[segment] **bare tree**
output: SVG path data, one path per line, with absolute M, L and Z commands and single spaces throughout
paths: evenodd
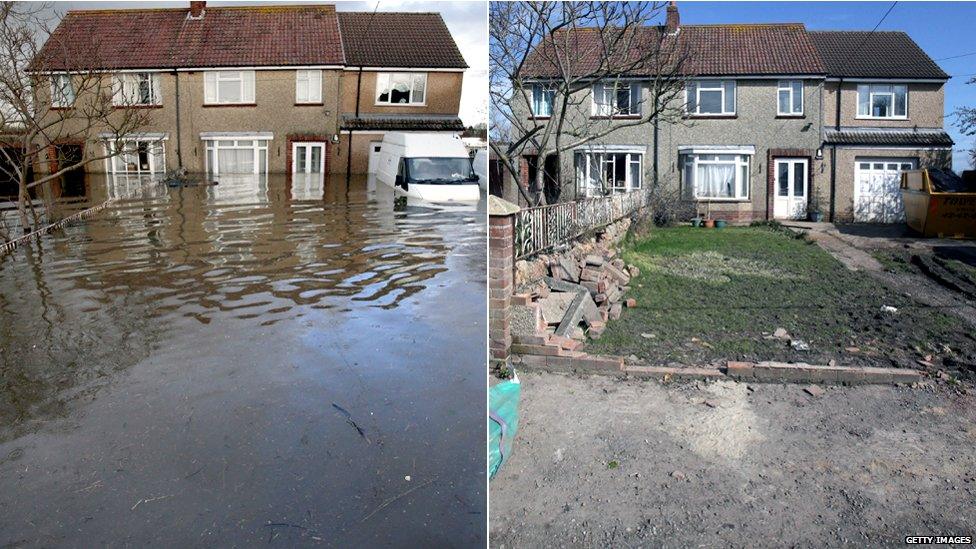
M 22 2 L 0 2 L 0 157 L 0 174 L 18 183 L 17 207 L 20 226 L 25 234 L 41 223 L 31 195 L 35 195 L 68 172 L 83 169 L 86 165 L 121 154 L 127 137 L 146 127 L 151 121 L 150 110 L 138 108 L 136 99 L 123 93 L 120 82 L 105 71 L 99 57 L 98 36 L 52 38 L 53 23 L 58 19 L 50 5 Z M 97 139 L 113 145 L 111 147 L 83 146 L 84 154 L 79 157 L 58 155 L 59 147 L 68 144 L 94 145 Z
M 957 117 L 957 124 L 960 128 L 963 134 L 969 136 L 976 136 L 976 107 L 960 107 L 956 109 L 955 114 Z M 976 144 L 969 152 L 970 156 L 970 163 L 973 168 L 976 168 Z M 967 83 L 971 85 L 976 85 L 976 77 L 970 79 Z
M 539 165 L 528 189 L 516 185 L 528 204 L 539 205 L 545 200 L 545 175 L 541 165 L 552 154 L 558 159 L 565 152 L 625 129 L 660 122 L 680 122 L 682 113 L 687 56 L 677 35 L 656 24 L 667 4 L 658 2 L 491 2 L 490 7 L 490 50 L 491 148 L 515 181 L 519 181 L 519 159 L 525 156 L 535 156 Z M 590 88 L 599 81 L 608 94 L 626 89 L 632 82 L 638 82 L 648 90 L 624 109 L 612 109 L 590 116 Z M 552 97 L 549 116 L 534 116 L 532 110 L 532 85 Z

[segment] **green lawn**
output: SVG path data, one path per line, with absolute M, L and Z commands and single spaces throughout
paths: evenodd
M 944 352 L 941 343 L 946 341 L 955 352 L 971 358 L 976 350 L 976 340 L 957 319 L 888 290 L 867 274 L 850 272 L 826 252 L 789 232 L 769 227 L 736 227 L 719 230 L 684 227 L 654 230 L 649 236 L 628 243 L 623 258 L 641 268 L 641 275 L 632 281 L 628 297 L 636 297 L 638 308 L 625 311 L 621 319 L 610 323 L 602 338 L 590 344 L 588 352 L 635 356 L 654 364 L 699 364 L 728 360 L 782 360 L 824 363 L 834 358 L 841 364 L 909 366 L 926 354 Z M 786 341 L 768 337 L 778 328 L 785 328 L 793 338 L 808 342 L 810 351 L 795 351 Z M 897 307 L 897 313 L 882 312 L 882 305 Z

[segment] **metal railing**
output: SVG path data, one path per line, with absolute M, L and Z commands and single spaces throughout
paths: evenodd
M 514 248 L 516 260 L 543 252 L 557 245 L 577 238 L 590 231 L 604 227 L 629 215 L 648 204 L 650 195 L 645 189 L 608 196 L 522 209 L 515 216 L 514 232 L 515 236 Z

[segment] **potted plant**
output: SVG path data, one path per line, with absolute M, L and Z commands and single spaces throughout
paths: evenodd
M 695 216 L 691 219 L 691 223 L 693 227 L 701 227 L 703 220 L 701 214 L 696 205 Z
M 727 223 L 726 220 L 722 219 L 716 219 L 715 222 L 715 228 L 720 229 L 725 227 Z
M 822 222 L 824 217 L 822 207 L 822 201 L 821 201 L 819 189 L 816 189 L 813 194 L 812 194 L 808 203 L 808 216 L 810 221 L 815 222 Z
M 713 228 L 715 225 L 715 220 L 711 219 L 710 214 L 710 202 L 706 202 L 706 212 L 705 217 L 703 223 L 703 227 L 708 228 Z

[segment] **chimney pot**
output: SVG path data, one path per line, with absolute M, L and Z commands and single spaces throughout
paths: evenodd
M 189 16 L 194 18 L 198 18 L 202 17 L 206 7 L 206 1 L 190 1 L 190 9 Z
M 676 34 L 680 28 L 680 18 L 677 6 L 675 1 L 670 1 L 667 7 L 666 14 L 666 20 L 665 29 L 668 34 Z

